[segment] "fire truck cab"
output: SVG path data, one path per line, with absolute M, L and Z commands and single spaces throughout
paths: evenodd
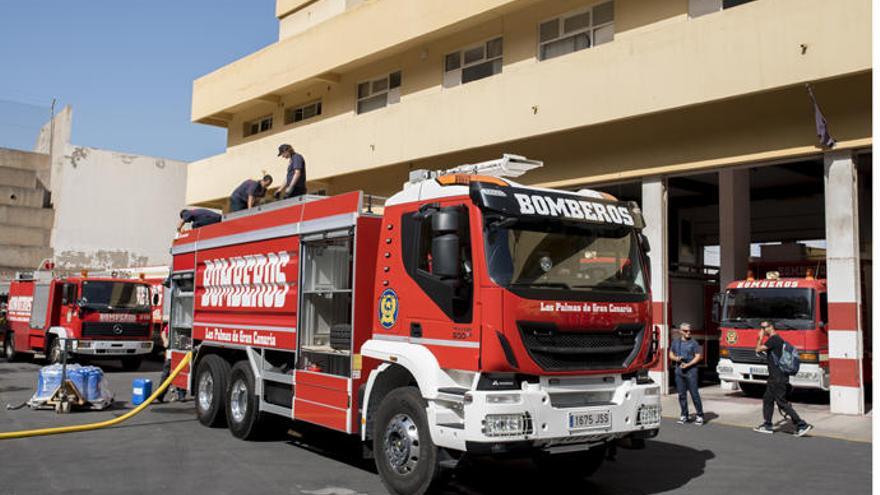
M 781 337 L 799 350 L 802 364 L 798 373 L 789 379 L 793 387 L 829 390 L 828 345 L 828 309 L 826 279 L 815 279 L 812 275 L 802 278 L 779 278 L 777 272 L 768 272 L 767 278 L 760 280 L 750 279 L 731 282 L 722 295 L 720 309 L 721 349 L 717 372 L 722 382 L 737 383 L 746 395 L 761 395 L 768 376 L 766 355 L 754 353 L 761 322 L 767 320 L 772 321 Z
M 4 341 L 4 353 L 8 360 L 15 359 L 19 353 L 44 354 L 49 362 L 54 363 L 61 361 L 63 339 L 71 340 L 68 350 L 74 355 L 94 359 L 120 359 L 126 371 L 139 369 L 142 358 L 152 350 L 150 331 L 150 289 L 148 284 L 136 281 L 97 277 L 56 277 L 50 272 L 16 274 L 16 279 L 10 282 L 6 313 L 8 325 Z
M 543 466 L 574 476 L 587 476 L 601 465 L 608 444 L 619 440 L 636 447 L 657 434 L 660 421 L 659 387 L 646 374 L 657 356 L 656 333 L 651 321 L 649 272 L 639 207 L 593 191 L 568 192 L 522 186 L 499 176 L 513 177 L 541 163 L 507 155 L 503 159 L 441 172 L 415 171 L 403 190 L 386 201 L 381 216 L 365 209 L 363 193 L 295 198 L 227 215 L 223 222 L 182 233 L 172 246 L 171 303 L 171 346 L 175 365 L 187 351 L 194 351 L 193 366 L 174 383 L 192 391 L 199 420 L 210 427 L 226 423 L 238 438 L 254 438 L 271 415 L 300 420 L 359 436 L 373 453 L 382 480 L 392 493 L 423 493 L 463 453 L 532 455 Z

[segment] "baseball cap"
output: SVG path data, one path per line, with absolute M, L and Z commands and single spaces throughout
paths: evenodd
M 278 147 L 278 156 L 281 156 L 285 151 L 289 151 L 293 149 L 291 145 L 289 144 L 283 144 Z

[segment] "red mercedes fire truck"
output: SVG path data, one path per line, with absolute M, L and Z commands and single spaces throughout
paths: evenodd
M 762 394 L 768 375 L 765 355 L 754 352 L 761 321 L 771 320 L 782 338 L 798 348 L 802 364 L 798 373 L 790 378 L 791 387 L 829 391 L 828 320 L 827 282 L 825 278 L 825 262 L 805 262 L 783 263 L 785 264 L 759 263 L 750 264 L 751 272 L 763 277 L 730 282 L 719 303 L 719 312 L 721 340 L 721 358 L 716 368 L 721 382 L 735 382 L 746 395 L 757 396 Z M 863 330 L 865 355 L 863 362 L 866 380 L 870 380 L 871 354 L 870 305 L 862 305 L 862 320 L 867 327 Z M 869 265 L 863 264 L 863 270 Z M 816 277 L 816 270 L 821 278 Z
M 520 453 L 533 456 L 540 466 L 583 477 L 598 469 L 611 442 L 638 447 L 658 432 L 660 417 L 659 387 L 646 374 L 657 357 L 657 334 L 651 320 L 647 246 L 639 207 L 594 191 L 569 192 L 523 186 L 501 177 L 515 177 L 541 163 L 506 154 L 502 159 L 440 172 L 414 171 L 404 189 L 385 202 L 382 216 L 363 209 L 363 193 L 295 198 L 226 215 L 223 222 L 180 234 L 172 246 L 171 303 L 171 345 L 175 366 L 187 351 L 194 352 L 193 365 L 174 382 L 192 392 L 199 420 L 207 426 L 227 425 L 235 437 L 253 439 L 273 414 L 360 436 L 374 456 L 382 481 L 393 494 L 422 493 L 464 453 L 487 454 Z
M 89 276 L 85 274 L 79 277 L 56 277 L 50 272 L 36 272 L 18 275 L 9 284 L 6 316 L 8 325 L 4 341 L 4 354 L 8 360 L 13 360 L 21 353 L 44 354 L 50 363 L 61 362 L 63 339 L 70 339 L 68 350 L 72 355 L 93 359 L 120 359 L 125 370 L 138 370 L 144 356 L 152 350 L 150 330 L 150 286 L 143 282 Z

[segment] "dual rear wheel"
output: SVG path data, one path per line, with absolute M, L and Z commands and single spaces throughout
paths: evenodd
M 209 355 L 200 361 L 196 371 L 194 396 L 198 419 L 204 426 L 215 427 L 227 426 L 233 435 L 241 439 L 250 440 L 261 438 L 269 433 L 274 423 L 275 418 L 268 414 L 260 411 L 256 391 L 256 380 L 248 361 L 243 360 L 231 365 L 218 355 Z

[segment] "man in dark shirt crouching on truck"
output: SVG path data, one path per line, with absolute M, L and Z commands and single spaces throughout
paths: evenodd
M 802 436 L 812 430 L 813 426 L 808 424 L 799 416 L 785 397 L 789 381 L 789 376 L 779 368 L 779 360 L 782 354 L 784 343 L 783 339 L 777 334 L 773 323 L 769 321 L 762 321 L 755 350 L 756 353 L 766 353 L 769 376 L 763 400 L 763 412 L 764 422 L 752 430 L 756 432 L 768 434 L 774 433 L 772 419 L 774 411 L 774 405 L 778 404 L 780 408 L 792 421 L 796 426 L 795 436 Z M 767 342 L 762 343 L 765 336 L 768 336 Z
M 196 228 L 220 222 L 222 218 L 220 214 L 207 209 L 199 208 L 195 208 L 191 209 L 183 209 L 180 213 L 180 220 L 176 231 L 181 232 L 185 224 L 190 223 L 192 228 Z

